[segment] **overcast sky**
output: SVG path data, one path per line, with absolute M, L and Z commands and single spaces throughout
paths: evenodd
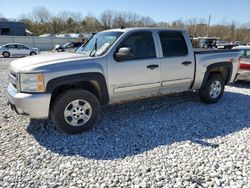
M 234 21 L 239 24 L 250 22 L 250 0 L 180 0 L 0 0 L 0 13 L 7 18 L 18 18 L 21 14 L 32 12 L 33 7 L 41 6 L 46 7 L 51 12 L 55 14 L 61 11 L 68 10 L 74 12 L 80 12 L 84 16 L 90 13 L 94 16 L 99 17 L 102 12 L 106 10 L 127 11 L 131 11 L 141 15 L 142 16 L 149 16 L 158 22 L 161 21 L 171 22 L 179 19 L 186 20 L 194 18 L 200 18 L 208 20 L 209 15 L 212 14 L 211 24 L 221 23 Z

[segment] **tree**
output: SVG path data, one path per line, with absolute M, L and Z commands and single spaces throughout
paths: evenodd
M 100 22 L 102 25 L 104 29 L 109 29 L 113 27 L 114 12 L 110 10 L 106 10 L 108 11 L 104 11 L 101 15 L 100 18 Z
M 39 23 L 43 25 L 49 22 L 51 18 L 51 15 L 49 11 L 44 7 L 38 6 L 40 7 L 35 7 L 32 12 L 32 14 L 33 18 L 36 23 Z
M 74 32 L 75 30 L 75 26 L 76 28 L 77 24 L 73 18 L 69 17 L 67 20 L 67 31 L 70 32 Z
M 91 16 L 88 16 L 81 22 L 85 24 L 85 26 L 84 30 L 87 32 L 96 32 L 101 30 L 102 29 L 102 25 L 101 24 L 96 18 Z
M 19 20 L 24 22 L 28 30 L 29 30 L 36 35 L 39 35 L 45 33 L 52 33 L 54 34 L 72 32 L 76 33 L 91 32 L 98 32 L 102 30 L 114 28 L 118 28 L 122 26 L 127 27 L 150 27 L 173 28 L 184 28 L 188 30 L 193 37 L 202 37 L 206 36 L 207 32 L 207 23 L 206 19 L 201 19 L 195 18 L 185 21 L 181 20 L 177 20 L 171 23 L 165 22 L 160 22 L 156 23 L 151 17 L 147 16 L 141 16 L 133 12 L 125 12 L 127 11 L 120 12 L 109 10 L 104 11 L 98 19 L 89 13 L 84 19 L 81 14 L 82 13 L 65 11 L 60 12 L 56 15 L 51 14 L 46 8 L 42 7 L 35 7 L 32 12 L 21 16 Z M 238 25 L 234 22 L 229 23 L 224 21 L 223 23 L 209 26 L 209 36 L 217 37 L 223 40 L 234 41 L 234 40 L 246 42 L 250 42 L 250 22 L 246 23 L 247 24 Z M 0 17 L 4 17 L 3 16 L 0 12 Z

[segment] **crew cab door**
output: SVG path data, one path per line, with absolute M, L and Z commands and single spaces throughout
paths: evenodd
M 143 32 L 139 31 L 129 35 L 119 45 L 114 53 L 110 54 L 108 58 L 108 76 L 109 90 L 111 94 L 111 102 L 117 102 L 146 97 L 152 95 L 158 95 L 161 84 L 161 78 L 160 73 L 161 67 L 160 60 L 156 58 L 155 41 L 152 32 Z M 130 48 L 134 54 L 133 58 L 123 60 L 119 62 L 114 59 L 113 55 L 119 49 L 125 47 Z
M 159 31 L 159 37 L 162 49 L 162 88 L 161 93 L 167 93 L 187 91 L 189 89 L 194 78 L 195 61 L 193 51 L 188 49 L 192 49 L 191 42 L 186 40 L 182 33 L 177 31 Z M 187 40 L 189 40 L 189 36 L 186 36 Z

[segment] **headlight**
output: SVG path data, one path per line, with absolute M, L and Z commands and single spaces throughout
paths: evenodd
M 41 73 L 38 73 L 34 74 L 21 74 L 20 77 L 20 90 L 23 92 L 43 92 L 45 91 L 44 80 L 44 75 Z

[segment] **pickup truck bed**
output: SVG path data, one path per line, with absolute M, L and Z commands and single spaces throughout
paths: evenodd
M 194 53 L 197 54 L 209 54 L 214 53 L 212 54 L 216 53 L 220 53 L 233 52 L 237 52 L 240 50 L 232 49 L 208 49 L 198 48 L 194 48 Z

